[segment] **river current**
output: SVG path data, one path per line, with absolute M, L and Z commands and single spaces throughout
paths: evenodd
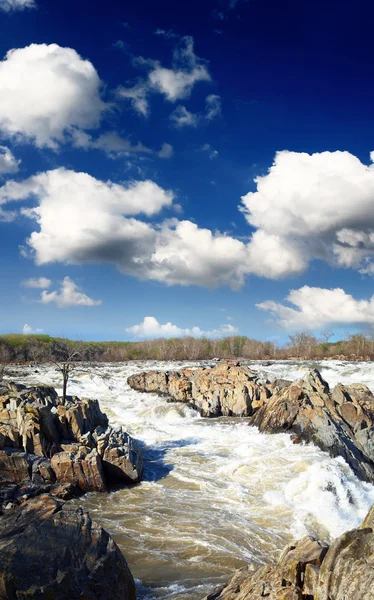
M 328 540 L 359 524 L 374 501 L 374 486 L 359 481 L 341 458 L 333 458 L 311 445 L 293 445 L 288 434 L 266 435 L 249 426 L 245 419 L 202 419 L 193 409 L 181 404 L 173 404 L 154 394 L 143 394 L 130 389 L 126 381 L 129 375 L 147 369 L 177 369 L 188 365 L 199 366 L 207 363 L 162 363 L 142 362 L 94 364 L 73 375 L 67 392 L 82 397 L 97 398 L 113 424 L 122 426 L 142 443 L 145 462 L 144 479 L 140 485 L 103 494 L 90 493 L 76 502 L 91 512 L 91 516 L 111 533 L 126 557 L 137 584 L 139 600 L 198 600 L 228 578 L 238 568 L 250 562 L 256 565 L 272 561 L 285 544 L 308 533 Z M 276 377 L 297 380 L 312 366 L 317 366 L 328 383 L 366 383 L 374 392 L 374 368 L 372 363 L 325 361 L 318 363 L 280 361 L 272 363 L 254 362 L 250 366 L 270 379 Z M 16 379 L 26 384 L 45 383 L 61 389 L 61 379 L 54 366 L 46 365 L 35 369 L 19 367 Z

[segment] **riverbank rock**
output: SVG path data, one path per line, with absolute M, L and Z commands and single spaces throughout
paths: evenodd
M 286 547 L 277 564 L 258 568 L 245 567 L 237 572 L 228 583 L 208 596 L 203 600 L 261 600 L 265 597 L 269 600 L 372 600 L 374 596 L 374 506 L 369 513 L 360 527 L 340 536 L 329 546 L 324 542 L 308 537 Z
M 249 368 L 224 363 L 212 368 L 186 369 L 176 372 L 143 372 L 130 377 L 127 381 L 131 387 L 140 391 L 167 394 L 172 400 L 186 402 L 198 410 L 204 416 L 227 416 L 248 417 L 249 423 L 257 426 L 260 431 L 270 433 L 289 432 L 294 434 L 293 439 L 299 442 L 304 441 L 313 443 L 334 457 L 341 456 L 350 466 L 357 476 L 366 481 L 374 483 L 374 396 L 364 384 L 337 385 L 331 390 L 318 371 L 314 369 L 308 372 L 303 379 L 294 383 L 282 380 L 271 382 L 261 379 L 257 373 L 252 372 Z
M 134 581 L 125 559 L 117 546 L 106 531 L 97 525 L 83 509 L 70 506 L 61 500 L 48 495 L 42 495 L 25 502 L 17 509 L 0 518 L 0 598 L 4 600 L 27 599 L 39 599 L 70 600 L 76 599 L 99 600 L 135 600 L 136 596 Z
M 67 483 L 72 485 L 82 492 L 93 491 L 105 491 L 111 484 L 126 483 L 135 483 L 140 480 L 142 471 L 142 458 L 139 444 L 120 428 L 115 429 L 109 425 L 107 417 L 101 410 L 97 400 L 68 397 L 64 404 L 53 388 L 48 386 L 27 387 L 10 382 L 3 382 L 0 391 L 0 480 L 17 484 L 27 480 L 40 484 Z

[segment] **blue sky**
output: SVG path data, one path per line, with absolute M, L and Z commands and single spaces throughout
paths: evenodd
M 286 340 L 289 332 L 307 328 L 316 332 L 329 327 L 337 336 L 360 329 L 371 329 L 374 322 L 373 278 L 374 228 L 374 167 L 369 153 L 374 149 L 372 24 L 374 12 L 370 2 L 307 2 L 264 0 L 217 0 L 180 4 L 170 1 L 108 2 L 27 0 L 0 0 L 0 259 L 2 279 L 0 332 L 36 331 L 85 339 L 128 339 L 189 334 L 218 336 L 238 333 L 262 339 Z

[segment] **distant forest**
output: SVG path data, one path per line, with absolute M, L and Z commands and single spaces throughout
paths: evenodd
M 114 362 L 149 359 L 156 360 L 191 360 L 221 358 L 239 358 L 257 360 L 294 358 L 299 359 L 320 359 L 325 358 L 374 360 L 374 337 L 363 334 L 353 334 L 342 340 L 331 343 L 332 332 L 326 329 L 319 339 L 306 330 L 290 336 L 288 342 L 282 348 L 269 341 L 261 341 L 242 336 L 233 336 L 220 339 L 195 338 L 191 337 L 166 339 L 162 338 L 150 341 L 126 342 L 83 342 L 37 334 L 32 335 L 8 334 L 0 336 L 0 363 L 38 363 L 63 360 L 65 356 L 74 356 L 73 361 Z

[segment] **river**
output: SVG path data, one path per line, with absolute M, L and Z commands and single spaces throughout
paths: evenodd
M 256 565 L 272 561 L 285 544 L 308 533 L 330 539 L 359 524 L 374 501 L 374 487 L 357 479 L 341 457 L 334 459 L 311 445 L 293 445 L 288 434 L 266 435 L 249 426 L 245 419 L 204 419 L 186 405 L 170 403 L 154 394 L 143 394 L 130 389 L 126 381 L 129 374 L 148 369 L 176 369 L 189 365 L 197 366 L 205 363 L 160 363 L 150 361 L 91 365 L 82 372 L 74 372 L 67 393 L 98 399 L 114 425 L 121 425 L 142 443 L 145 461 L 144 480 L 139 485 L 105 494 L 90 493 L 78 501 L 94 519 L 111 533 L 126 557 L 137 583 L 139 600 L 198 600 L 228 578 L 238 568 L 250 562 Z M 310 366 L 317 366 L 328 383 L 366 383 L 374 392 L 374 370 L 372 364 L 324 361 L 318 364 L 280 361 L 272 363 L 255 362 L 250 365 L 270 378 L 276 377 L 298 380 Z M 61 379 L 54 366 L 46 365 L 34 369 L 18 368 L 17 380 L 26 383 L 46 383 L 61 389 Z

